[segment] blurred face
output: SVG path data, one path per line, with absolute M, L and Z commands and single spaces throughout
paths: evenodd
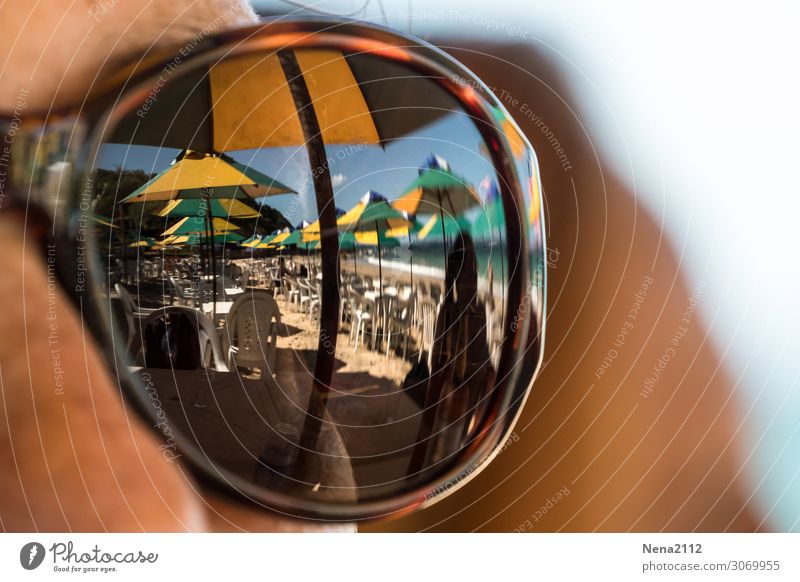
M 0 344 L 0 473 L 0 515 L 6 531 L 38 530 L 53 531 L 193 531 L 212 530 L 279 531 L 310 529 L 352 530 L 349 526 L 328 526 L 284 520 L 219 498 L 194 482 L 179 461 L 163 453 L 163 444 L 125 407 L 90 335 L 83 332 L 79 313 L 52 280 L 40 249 L 27 245 L 23 216 L 0 214 L 0 303 L 5 306 Z M 6 33 L 0 36 L 0 53 L 6 57 L 0 66 L 0 112 L 21 111 L 23 116 L 80 100 L 90 85 L 118 65 L 150 50 L 178 44 L 210 26 L 220 30 L 253 22 L 256 17 L 246 3 L 235 0 L 175 0 L 144 3 L 80 0 L 60 6 L 6 2 L 1 11 Z

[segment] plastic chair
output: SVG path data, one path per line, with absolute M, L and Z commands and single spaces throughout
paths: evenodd
M 227 316 L 224 334 L 225 348 L 230 366 L 255 367 L 266 368 L 274 375 L 276 353 L 277 329 L 281 322 L 280 310 L 273 296 L 265 291 L 249 291 L 235 300 Z
M 223 356 L 223 352 L 219 336 L 210 318 L 201 312 L 193 308 L 185 306 L 168 306 L 153 311 L 144 321 L 141 329 L 146 330 L 156 319 L 173 314 L 184 314 L 188 320 L 194 324 L 197 333 L 200 362 L 203 367 L 210 368 L 213 361 L 213 368 L 221 372 L 229 371 L 228 367 Z M 140 341 L 137 356 L 144 350 L 144 342 Z
M 352 290 L 351 300 L 352 312 L 351 337 L 354 341 L 354 353 L 357 352 L 360 337 L 363 344 L 363 338 L 367 330 L 367 325 L 369 325 L 371 331 L 374 331 L 374 322 L 377 315 L 374 313 L 375 307 L 375 303 L 366 299 L 362 294 L 355 290 Z M 374 332 L 372 343 L 374 348 Z
M 418 300 L 417 304 L 416 323 L 416 333 L 419 354 L 418 361 L 422 361 L 424 352 L 431 349 L 435 338 L 435 329 L 437 314 L 437 305 L 429 296 Z

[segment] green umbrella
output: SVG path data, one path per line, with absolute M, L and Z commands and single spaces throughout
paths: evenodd
M 458 236 L 461 232 L 465 231 L 469 232 L 471 230 L 468 223 L 463 218 L 455 218 L 451 216 L 444 216 L 444 227 L 442 228 L 442 214 L 433 214 L 418 231 L 418 240 L 423 240 L 437 237 L 444 233 L 444 236 L 448 238 Z
M 262 235 L 253 235 L 245 240 L 241 241 L 240 246 L 253 248 L 262 241 Z
M 151 248 L 160 244 L 156 240 L 150 237 L 145 237 L 145 238 L 132 242 L 128 246 L 133 248 L 137 247 L 142 248 Z
M 162 233 L 163 236 L 178 235 L 204 234 L 211 235 L 211 230 L 204 216 L 187 216 L 176 223 Z M 210 222 L 213 226 L 213 235 L 238 230 L 238 226 L 228 221 L 221 218 L 215 218 Z
M 405 226 L 410 223 L 405 213 L 393 207 L 386 201 L 369 202 L 356 220 L 348 225 L 346 223 L 341 225 L 354 232 L 371 232 L 376 231 L 381 232 Z
M 213 238 L 213 242 L 216 244 L 235 243 L 245 240 L 243 236 L 234 232 L 217 233 Z M 208 240 L 208 237 L 203 237 L 198 234 L 189 235 L 189 238 L 186 244 L 195 245 L 200 244 L 200 240 Z
M 218 198 L 239 199 L 253 199 L 272 195 L 293 193 L 292 189 L 272 178 L 223 154 L 198 152 L 190 150 L 183 150 L 167 169 L 158 174 L 124 199 L 125 203 L 161 200 Z
M 238 162 L 226 154 L 214 152 L 208 153 L 185 149 L 176 158 L 169 167 L 154 177 L 124 199 L 123 203 L 141 202 L 158 200 L 163 201 L 171 201 L 177 199 L 201 199 L 206 201 L 206 231 L 217 231 L 212 226 L 211 200 L 215 198 L 232 199 L 252 199 L 281 194 L 294 193 L 291 189 L 278 181 L 250 167 Z M 209 244 L 211 262 L 214 314 L 216 306 L 216 291 L 217 287 L 215 245 Z
M 202 216 L 207 214 L 206 204 L 210 204 L 210 213 L 212 217 L 251 219 L 260 217 L 260 212 L 236 198 L 221 198 L 214 197 L 208 201 L 198 198 L 181 198 L 169 201 L 157 214 L 163 217 L 169 216 L 173 217 Z
M 446 203 L 451 214 L 455 215 L 460 214 L 470 208 L 480 204 L 480 200 L 476 192 L 465 179 L 443 168 L 433 167 L 421 171 L 419 177 L 406 188 L 402 196 L 393 203 L 394 207 L 411 215 L 416 215 L 422 213 L 434 213 L 441 210 Z
M 480 199 L 472 186 L 463 178 L 453 173 L 447 168 L 439 164 L 438 160 L 433 160 L 437 165 L 421 170 L 418 178 L 409 185 L 402 196 L 393 202 L 394 207 L 413 216 L 420 214 L 434 214 L 438 212 L 440 218 L 439 222 L 445 253 L 445 275 L 447 272 L 447 221 L 444 210 L 445 202 L 449 209 L 449 215 L 460 215 L 470 208 L 480 205 Z
M 384 237 L 386 231 L 403 227 L 412 224 L 405 213 L 391 206 L 386 200 L 368 202 L 358 216 L 350 218 L 347 213 L 340 220 L 340 226 L 344 227 L 349 231 L 356 233 L 364 233 L 377 232 L 376 238 L 379 269 L 379 292 L 381 307 L 383 304 L 382 267 L 382 252 L 383 238 L 388 244 L 388 237 Z M 397 239 L 392 239 L 398 244 Z
M 339 232 L 339 247 L 340 251 L 353 251 L 354 274 L 357 276 L 356 256 L 356 251 L 359 245 L 353 232 L 347 231 Z
M 352 250 L 356 249 L 359 245 L 355 237 L 354 232 L 347 231 L 339 233 L 339 246 L 340 250 Z
M 297 247 L 301 249 L 308 250 L 312 250 L 318 248 L 320 244 L 320 241 L 309 241 L 301 242 L 297 243 Z
M 283 239 L 280 243 L 281 247 L 294 246 L 299 246 L 303 242 L 302 235 L 302 230 L 297 229 L 290 234 L 287 238 Z

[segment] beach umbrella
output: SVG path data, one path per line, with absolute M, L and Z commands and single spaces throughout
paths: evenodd
M 183 150 L 168 167 L 122 200 L 126 203 L 156 201 L 168 201 L 178 199 L 252 199 L 281 194 L 293 193 L 292 189 L 272 178 L 223 154 L 215 153 L 205 153 L 192 150 Z
M 356 253 L 359 245 L 354 233 L 349 231 L 339 232 L 338 239 L 339 237 L 339 247 L 340 251 L 352 251 L 353 255 L 354 276 L 357 276 Z
M 320 241 L 304 241 L 297 243 L 297 247 L 306 250 L 313 250 L 318 248 L 320 244 Z
M 466 221 L 449 216 L 444 216 L 444 226 L 442 229 L 442 218 L 441 214 L 433 214 L 430 218 L 420 229 L 417 234 L 418 240 L 424 240 L 430 237 L 436 236 L 443 232 L 449 239 L 456 236 L 463 231 L 469 232 L 470 230 Z
M 444 210 L 444 204 L 448 206 L 450 215 L 459 215 L 471 208 L 480 205 L 480 199 L 474 189 L 467 183 L 465 179 L 451 172 L 446 164 L 435 158 L 429 162 L 430 167 L 421 170 L 418 178 L 407 187 L 403 195 L 392 203 L 393 207 L 414 216 L 421 214 L 439 214 L 439 223 L 442 235 L 445 254 L 445 275 L 447 275 L 447 237 L 446 226 L 447 222 Z
M 262 240 L 264 238 L 260 235 L 253 235 L 240 243 L 241 247 L 251 248 L 255 248 Z
M 388 198 L 372 190 L 369 190 L 364 194 L 354 206 L 344 213 L 337 217 L 337 226 L 340 228 L 356 223 L 367 206 L 372 203 L 381 202 L 386 202 Z M 319 229 L 317 226 L 317 232 Z
M 316 241 L 320 240 L 320 224 L 319 220 L 315 220 L 303 229 L 303 238 L 304 242 Z M 337 220 L 345 214 L 344 210 L 337 207 L 335 210 Z
M 410 215 L 444 213 L 444 207 L 447 206 L 450 215 L 458 215 L 475 206 L 480 205 L 480 199 L 475 191 L 464 179 L 443 168 L 428 168 L 421 171 L 419 177 L 408 186 L 401 197 L 393 201 L 392 205 L 397 209 L 406 212 Z
M 135 241 L 127 245 L 132 248 L 152 248 L 157 246 L 160 244 L 156 240 L 150 237 L 146 237 L 146 238 Z
M 357 213 L 348 212 L 339 219 L 340 226 L 355 234 L 356 238 L 362 233 L 375 233 L 375 240 L 377 248 L 379 272 L 379 294 L 381 307 L 383 305 L 382 262 L 382 247 L 385 241 L 391 240 L 396 242 L 396 239 L 386 239 L 385 234 L 389 230 L 406 227 L 410 224 L 406 214 L 392 207 L 386 200 L 378 201 L 371 200 L 362 206 Z
M 278 233 L 271 236 L 266 237 L 258 244 L 256 248 L 262 248 L 275 247 L 286 239 L 290 236 L 291 232 L 287 227 L 284 230 Z
M 188 216 L 183 218 L 161 234 L 166 237 L 179 237 L 183 236 L 190 237 L 181 242 L 194 246 L 201 244 L 200 234 L 202 235 L 211 252 L 212 294 L 212 315 L 215 316 L 216 308 L 216 261 L 215 246 L 217 242 L 227 242 L 224 236 L 220 239 L 217 235 L 235 234 L 231 231 L 238 230 L 238 226 L 224 219 L 216 217 L 212 218 L 205 216 Z M 239 241 L 243 239 L 240 235 L 236 235 Z M 177 244 L 174 241 L 168 244 Z
M 205 203 L 207 228 L 204 230 L 209 233 L 217 228 L 212 228 L 212 220 L 219 220 L 212 215 L 211 199 L 228 199 L 255 198 L 292 193 L 291 189 L 274 179 L 223 154 L 217 153 L 206 153 L 185 149 L 173 161 L 168 168 L 155 176 L 124 199 L 123 203 L 143 202 L 156 200 L 169 201 L 180 199 L 202 199 Z M 212 281 L 214 312 L 216 305 L 216 264 L 215 245 L 211 241 L 208 246 L 211 258 Z
M 208 241 L 209 237 L 206 235 L 196 234 L 173 235 L 164 239 L 161 244 L 173 246 L 176 245 L 189 245 L 193 246 L 199 244 L 203 241 Z M 212 242 L 216 244 L 235 243 L 245 240 L 243 236 L 234 232 L 222 232 L 214 235 Z
M 209 202 L 211 217 L 250 219 L 261 217 L 260 211 L 235 198 L 212 198 Z M 205 200 L 197 199 L 178 198 L 167 202 L 156 214 L 161 217 L 174 216 L 199 216 L 206 215 Z
M 416 74 L 406 63 L 371 54 L 371 49 L 354 51 L 346 55 L 336 49 L 296 48 L 227 55 L 204 66 L 186 67 L 157 85 L 158 98 L 148 103 L 146 125 L 135 115 L 126 116 L 118 122 L 106 141 L 128 145 L 134 144 L 221 152 L 279 147 L 306 147 L 310 168 L 322 170 L 312 174 L 322 225 L 333 227 L 331 208 L 324 205 L 326 200 L 334 200 L 326 148 L 335 144 L 373 144 L 382 146 L 431 124 L 453 112 L 463 111 L 456 99 L 429 77 Z M 320 420 L 314 415 L 308 415 L 305 423 L 315 425 L 315 430 L 302 430 L 299 467 L 317 440 Z M 324 379 L 332 374 L 333 356 L 321 351 L 317 366 L 314 394 L 326 391 Z M 336 335 L 335 304 L 325 299 L 320 315 L 321 329 Z M 331 259 L 323 261 L 323 273 L 333 274 Z M 339 297 L 329 286 L 324 291 L 325 298 Z M 322 239 L 330 240 L 336 233 L 323 233 Z M 401 56 L 405 49 L 396 49 Z
M 190 234 L 197 234 L 210 235 L 211 231 L 204 217 L 192 216 L 187 216 L 171 226 L 160 235 L 164 236 Z M 212 221 L 214 235 L 239 230 L 238 226 L 222 218 L 213 218 Z
M 108 140 L 112 143 L 146 145 L 205 151 L 223 151 L 303 145 L 308 141 L 303 130 L 303 110 L 296 105 L 293 94 L 302 86 L 314 108 L 324 144 L 384 144 L 436 121 L 451 111 L 459 110 L 456 102 L 444 91 L 432 91 L 430 78 L 411 75 L 404 65 L 361 53 L 345 55 L 337 50 L 297 49 L 231 56 L 173 77 L 159 87 L 159 98 L 150 104 L 147 113 L 149 123 L 141 125 L 139 118 L 132 115 L 121 120 Z
M 294 230 L 285 237 L 282 237 L 281 240 L 277 240 L 273 239 L 272 244 L 280 243 L 281 248 L 292 246 L 296 246 L 303 241 L 302 234 L 302 230 Z
M 112 223 L 112 219 L 107 217 L 91 213 L 86 213 L 85 216 L 94 223 L 114 229 L 116 229 L 119 227 Z

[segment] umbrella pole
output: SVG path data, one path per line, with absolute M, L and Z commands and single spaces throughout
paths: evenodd
M 447 245 L 447 241 L 446 236 L 444 219 L 443 208 L 441 204 L 441 194 L 439 194 L 439 199 L 441 228 L 443 237 L 443 244 L 445 267 L 444 266 L 445 276 L 445 285 L 447 281 L 448 268 Z M 445 288 L 444 292 L 445 296 L 447 294 L 447 290 Z
M 409 244 L 409 252 L 410 274 L 410 285 L 413 290 L 413 253 L 411 249 L 411 232 L 409 227 L 407 235 Z
M 385 327 L 384 315 L 383 289 L 382 280 L 382 257 L 380 235 L 377 220 L 375 223 L 377 238 L 378 259 L 379 267 L 379 305 L 381 324 L 380 334 L 378 337 L 378 349 L 380 350 L 382 345 Z
M 296 466 L 307 468 L 309 455 L 316 454 L 323 419 L 326 413 L 331 380 L 334 371 L 340 299 L 338 285 L 329 283 L 335 281 L 337 266 L 338 238 L 332 181 L 320 125 L 306 82 L 294 52 L 290 50 L 282 50 L 277 54 L 294 102 L 304 136 L 310 167 L 321 171 L 312 172 L 313 183 L 319 216 L 322 255 L 321 268 L 323 282 L 328 282 L 322 289 L 322 296 L 320 300 L 320 334 L 312 388 L 300 439 L 300 449 Z M 299 475 L 302 479 L 307 475 Z
M 216 270 L 216 257 L 214 240 L 213 221 L 211 212 L 210 195 L 206 193 L 207 211 L 206 215 L 209 226 L 209 241 L 211 260 L 212 282 L 212 321 L 216 322 L 217 283 Z
M 124 281 L 127 285 L 128 273 L 128 260 L 127 243 L 125 234 L 126 220 L 125 204 L 120 204 L 121 226 L 121 233 L 123 261 L 123 269 Z

